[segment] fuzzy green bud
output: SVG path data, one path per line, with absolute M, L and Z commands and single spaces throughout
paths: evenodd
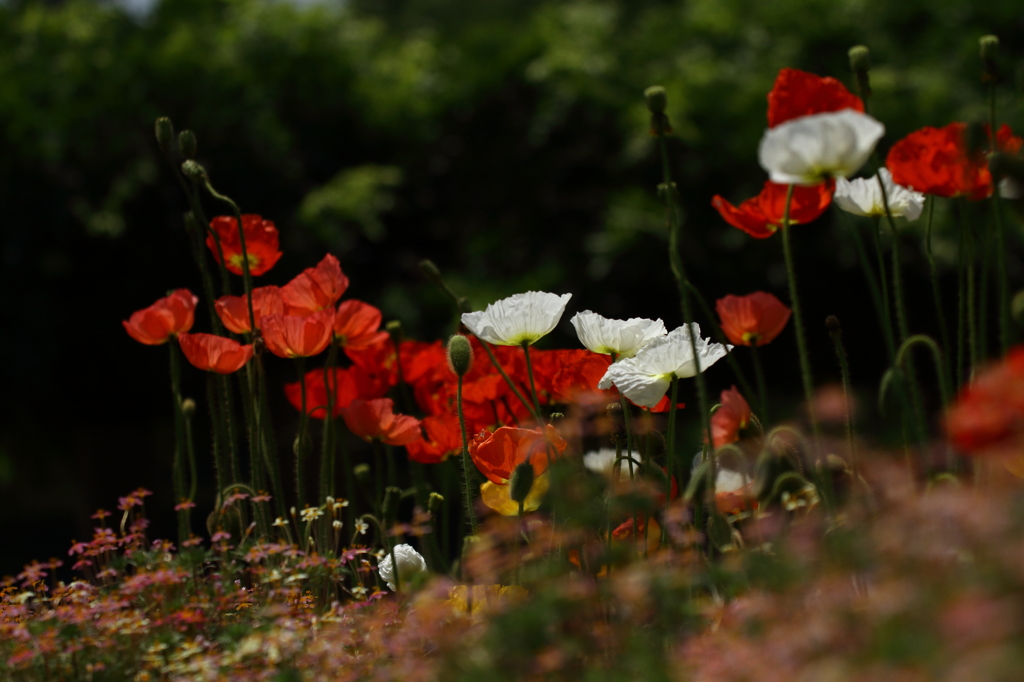
M 384 523 L 388 527 L 392 526 L 397 518 L 399 504 L 402 494 L 401 488 L 393 486 L 388 486 L 385 490 L 384 498 L 382 506 L 382 514 Z
M 1014 320 L 1019 326 L 1024 327 L 1024 289 L 1015 294 L 1011 302 L 1011 313 Z
M 834 315 L 830 315 L 826 317 L 825 324 L 826 328 L 831 332 L 836 332 L 841 331 L 841 325 L 838 318 Z
M 197 140 L 195 134 L 190 130 L 183 130 L 178 137 L 178 144 L 180 152 L 185 159 L 194 159 L 197 152 Z
M 433 491 L 428 498 L 427 506 L 428 512 L 432 517 L 437 518 L 441 511 L 445 501 L 444 496 Z
M 370 474 L 370 466 L 364 463 L 356 465 L 353 469 L 353 473 L 358 481 L 362 484 L 366 484 L 368 482 Z
M 174 130 L 172 120 L 168 117 L 158 117 L 155 123 L 155 135 L 159 146 L 162 151 L 166 152 L 169 148 L 174 136 Z
M 194 400 L 190 398 L 185 398 L 182 402 L 181 406 L 181 410 L 183 415 L 186 419 L 191 418 L 194 414 L 196 410 L 196 404 Z
M 447 356 L 449 365 L 453 373 L 461 377 L 465 376 L 469 371 L 472 365 L 473 357 L 473 352 L 468 339 L 464 336 L 460 334 L 455 334 L 449 339 L 447 350 Z
M 385 329 L 389 334 L 396 335 L 402 333 L 402 324 L 400 320 L 390 320 L 385 325 Z
M 510 488 L 510 498 L 514 501 L 521 504 L 526 500 L 533 486 L 535 475 L 533 467 L 528 461 L 518 464 L 513 473 L 509 484 Z
M 982 82 L 993 82 L 998 79 L 998 75 L 996 61 L 999 45 L 999 38 L 993 35 L 986 35 L 979 38 L 979 50 L 983 65 Z
M 188 159 L 182 163 L 181 169 L 183 174 L 190 179 L 198 182 L 204 180 L 206 176 L 206 172 L 202 165 L 192 159 Z
M 441 274 L 439 269 L 433 261 L 429 259 L 423 259 L 418 264 L 420 269 L 424 276 L 433 281 L 439 281 L 441 278 Z
M 849 49 L 848 54 L 851 71 L 855 73 L 866 72 L 870 70 L 871 66 L 870 49 L 863 45 L 858 45 Z
M 667 96 L 664 86 L 652 86 L 647 88 L 644 92 L 647 108 L 651 112 L 650 127 L 650 131 L 652 135 L 658 136 L 671 133 L 672 129 L 665 112 L 667 105 Z

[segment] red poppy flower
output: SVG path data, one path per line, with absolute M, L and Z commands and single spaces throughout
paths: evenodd
M 568 444 L 553 426 L 547 425 L 542 429 L 525 429 L 506 426 L 501 427 L 492 433 L 484 432 L 478 433 L 469 444 L 469 453 L 477 467 L 489 480 L 498 485 L 507 485 L 515 468 L 521 463 L 529 461 L 538 477 L 546 471 L 550 461 L 563 453 Z
M 251 276 L 259 276 L 270 270 L 283 254 L 279 250 L 278 231 L 272 222 L 254 214 L 242 215 L 242 221 L 250 272 Z M 210 224 L 212 230 L 218 235 L 227 270 L 238 275 L 243 275 L 241 245 L 236 218 L 232 216 L 218 216 L 213 219 Z M 213 235 L 208 235 L 206 242 L 218 264 L 220 259 Z
M 772 294 L 758 291 L 744 296 L 728 295 L 716 301 L 716 310 L 720 318 L 722 329 L 729 341 L 736 345 L 751 346 L 762 346 L 774 340 L 785 327 L 792 311 Z
M 711 418 L 712 441 L 715 448 L 738 441 L 740 430 L 746 428 L 752 416 L 750 406 L 734 386 L 730 389 L 721 392 L 720 401 L 721 405 L 714 413 Z
M 968 154 L 964 137 L 967 127 L 965 123 L 954 122 L 942 128 L 926 127 L 912 133 L 892 146 L 886 160 L 886 165 L 892 173 L 894 182 L 923 193 L 946 197 L 963 196 L 971 200 L 980 200 L 992 195 L 992 178 L 987 166 L 986 154 L 980 151 L 973 155 Z M 1014 137 L 1009 126 L 1003 125 L 997 132 L 997 145 L 1000 151 L 1013 154 L 1020 150 L 1022 142 L 1021 138 Z
M 221 374 L 229 374 L 238 370 L 246 364 L 253 355 L 253 348 L 251 344 L 243 345 L 231 339 L 206 333 L 186 334 L 178 334 L 178 342 L 185 356 L 192 365 L 202 370 L 215 372 Z
M 552 381 L 552 392 L 555 400 L 566 402 L 576 401 L 582 394 L 591 393 L 605 393 L 596 387 L 612 362 L 609 355 L 594 353 L 585 349 L 574 350 L 560 351 L 560 366 Z
M 648 408 L 641 406 L 637 406 L 644 410 L 653 413 L 666 413 L 670 411 L 671 402 L 669 396 L 665 395 L 654 407 Z M 676 402 L 677 409 L 685 409 L 685 403 L 681 402 Z M 631 404 L 636 404 L 630 401 Z
M 863 113 L 864 109 L 862 100 L 851 92 L 838 80 L 790 68 L 781 69 L 772 88 L 768 95 L 768 124 L 770 128 L 795 118 L 815 114 L 852 109 Z
M 456 416 L 449 414 L 439 414 L 424 417 L 421 421 L 425 433 L 425 437 L 408 444 L 407 449 L 409 458 L 414 461 L 426 464 L 432 464 L 442 462 L 448 455 L 461 451 L 462 441 L 459 421 Z
M 261 319 L 263 338 L 269 351 L 280 357 L 289 358 L 314 356 L 322 352 L 330 341 L 333 311 L 322 310 L 305 317 L 290 315 L 267 315 Z
M 383 397 L 389 387 L 376 382 L 359 367 L 355 366 L 347 368 L 333 368 L 333 372 L 328 374 L 334 394 L 333 417 L 341 416 L 341 409 L 348 407 L 353 400 L 360 399 L 369 400 Z M 323 367 L 306 372 L 305 376 L 306 392 L 306 409 L 309 416 L 318 419 L 324 419 L 327 413 L 328 393 L 325 383 L 325 373 Z M 284 389 L 287 399 L 297 410 L 301 410 L 302 404 L 301 382 L 296 381 L 285 385 Z
M 971 383 L 963 389 L 955 402 L 949 409 L 945 418 L 946 431 L 954 445 L 965 453 L 979 455 L 1019 455 L 1024 452 L 1024 346 L 1016 346 L 1002 361 L 979 372 Z
M 421 437 L 419 420 L 410 416 L 393 414 L 393 400 L 386 398 L 370 400 L 353 400 L 348 407 L 342 409 L 341 413 L 350 431 L 356 435 L 368 441 L 378 440 L 390 445 L 408 445 Z
M 339 305 L 335 314 L 333 327 L 334 333 L 339 345 L 346 348 L 360 349 L 376 344 L 385 342 L 389 336 L 387 332 L 380 330 L 382 315 L 379 309 L 371 305 L 355 299 L 345 301 Z
M 788 186 L 767 181 L 760 194 L 741 203 L 738 208 L 717 194 L 713 197 L 712 204 L 726 222 L 756 238 L 762 239 L 772 236 L 782 225 L 785 214 L 785 205 Z M 834 180 L 817 185 L 809 186 L 795 186 L 790 206 L 790 224 L 808 223 L 821 216 L 831 203 L 834 189 Z
M 178 289 L 148 307 L 133 313 L 128 320 L 122 322 L 125 329 L 133 339 L 147 345 L 159 345 L 165 343 L 171 336 L 188 331 L 193 326 L 195 306 L 198 300 L 188 289 Z
M 308 316 L 319 310 L 333 306 L 341 297 L 348 286 L 349 281 L 342 271 L 339 261 L 332 254 L 327 254 L 316 267 L 306 269 L 280 289 L 286 308 L 286 315 Z
M 251 332 L 247 297 L 243 296 L 224 296 L 215 301 L 216 312 L 226 328 L 232 332 L 241 334 Z M 284 314 L 284 304 L 281 297 L 281 289 L 276 286 L 255 287 L 252 292 L 253 315 L 258 329 L 261 325 L 261 318 L 266 315 L 279 314 Z

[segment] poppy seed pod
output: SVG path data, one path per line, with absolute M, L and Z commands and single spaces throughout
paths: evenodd
M 178 144 L 180 152 L 185 159 L 194 159 L 197 152 L 197 140 L 195 134 L 190 130 L 183 130 L 178 137 Z
M 535 475 L 533 465 L 528 461 L 518 464 L 512 474 L 510 482 L 510 498 L 514 501 L 521 504 L 526 500 L 533 486 Z
M 206 172 L 202 165 L 191 159 L 188 159 L 182 163 L 181 169 L 183 174 L 187 177 L 195 181 L 202 181 L 206 176 Z
M 428 511 L 431 516 L 436 518 L 440 512 L 445 501 L 444 496 L 433 491 L 428 498 L 427 507 Z
M 666 89 L 662 86 L 652 86 L 646 89 L 644 93 L 648 109 L 651 113 L 656 114 L 664 113 L 667 105 Z
M 364 484 L 368 481 L 370 473 L 370 466 L 367 464 L 358 464 L 353 468 L 353 472 L 357 480 L 362 484 Z
M 159 146 L 161 150 L 166 152 L 173 139 L 174 135 L 173 123 L 169 117 L 158 117 L 155 123 L 155 135 Z
M 422 273 L 429 279 L 436 281 L 440 279 L 441 275 L 440 270 L 432 260 L 428 259 L 422 259 L 418 265 Z
M 457 333 L 450 338 L 447 349 L 447 354 L 449 365 L 452 370 L 457 376 L 462 377 L 468 373 L 471 367 L 473 358 L 473 352 L 470 344 L 467 338 Z
M 181 408 L 182 413 L 185 418 L 190 418 L 194 415 L 196 408 L 196 404 L 194 400 L 190 398 L 187 398 L 182 401 Z
M 988 35 L 980 37 L 979 41 L 980 55 L 983 60 L 991 60 L 995 58 L 997 54 L 999 46 L 999 40 L 997 36 L 993 35 Z
M 870 70 L 871 66 L 870 51 L 865 45 L 858 45 L 851 48 L 848 52 L 849 61 L 851 70 L 855 73 L 865 73 Z

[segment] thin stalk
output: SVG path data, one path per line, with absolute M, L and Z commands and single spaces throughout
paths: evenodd
M 220 505 L 220 497 L 225 485 L 225 478 L 227 471 L 227 464 L 224 457 L 225 438 L 223 432 L 223 424 L 220 417 L 221 405 L 218 377 L 212 373 L 208 373 L 207 380 L 207 401 L 210 413 L 212 436 L 216 491 L 216 503 Z
M 995 223 L 996 245 L 996 259 L 999 282 L 999 309 L 1000 343 L 1001 355 L 1005 356 L 1011 344 L 1013 331 L 1010 320 L 1009 284 L 1006 268 L 1006 250 L 1004 228 L 1002 219 L 998 188 L 993 177 L 993 185 L 991 197 L 993 214 Z M 993 152 L 998 152 L 996 120 L 996 84 L 994 78 L 990 84 L 989 100 L 990 130 L 991 148 Z
M 662 164 L 666 209 L 669 226 L 669 256 L 670 268 L 677 283 L 684 324 L 690 332 L 690 345 L 697 371 L 695 378 L 697 386 L 701 423 L 705 440 L 710 441 L 711 434 L 706 385 L 696 348 L 696 339 L 692 325 L 694 319 L 690 304 L 687 276 L 684 263 L 679 250 L 681 223 L 675 203 L 676 199 L 676 190 L 672 179 L 666 140 L 664 131 L 659 129 L 658 135 Z
M 833 342 L 834 348 L 840 367 L 846 410 L 846 432 L 850 461 L 850 468 L 855 481 L 857 478 L 857 463 L 854 439 L 854 432 L 853 417 L 851 407 L 851 395 L 852 397 L 848 358 L 842 338 L 842 331 L 836 318 L 834 328 L 829 325 L 829 332 Z
M 460 427 L 460 432 L 463 446 L 462 451 L 463 477 L 466 512 L 469 520 L 472 535 L 477 535 L 477 526 L 473 504 L 470 482 L 471 471 L 468 449 L 468 440 L 466 430 L 462 396 L 463 392 L 463 378 L 460 374 L 457 379 L 457 405 Z
M 537 394 L 529 351 L 529 342 L 525 340 L 522 344 L 527 372 L 529 379 L 532 399 L 535 413 L 539 416 L 541 411 Z
M 250 323 L 250 329 L 256 330 L 252 299 L 252 282 L 244 232 L 242 216 L 238 205 L 230 198 L 217 192 L 212 186 L 208 178 L 204 174 L 203 181 L 205 189 L 215 198 L 228 204 L 232 210 L 236 220 L 239 234 L 243 276 L 248 311 Z
M 277 453 L 277 444 L 269 411 L 268 386 L 260 352 L 254 356 L 259 394 L 261 440 L 261 449 L 269 479 L 278 517 L 286 518 L 285 491 L 282 483 Z
M 783 248 L 787 271 L 793 316 L 798 345 L 798 349 L 803 385 L 812 430 L 817 436 L 818 426 L 813 404 L 813 382 L 808 352 L 806 344 L 803 319 L 800 305 L 790 238 L 790 212 L 792 196 L 795 186 L 791 183 L 788 187 L 783 219 L 782 232 Z
M 965 372 L 966 350 L 967 343 L 966 338 L 966 302 L 967 298 L 966 279 L 966 238 L 964 226 L 961 224 L 960 236 L 958 250 L 958 310 L 956 382 L 958 386 L 965 382 Z
M 675 445 L 675 427 L 677 407 L 679 378 L 673 375 L 671 382 L 671 400 L 669 408 L 666 441 L 666 462 L 667 476 L 665 496 L 665 503 L 666 509 L 671 501 L 671 491 L 676 456 Z M 667 536 L 667 524 L 663 523 L 661 543 L 665 543 Z M 650 523 L 649 517 L 645 524 L 645 538 L 647 531 L 646 524 Z
M 183 412 L 180 385 L 180 368 L 179 351 L 176 339 L 168 343 L 170 354 L 170 377 L 173 403 L 175 436 L 173 463 L 173 482 L 175 494 L 178 504 L 186 500 L 186 489 L 184 468 L 186 432 L 185 419 Z M 185 508 L 178 511 L 178 525 L 179 543 L 188 539 L 190 532 L 189 510 Z
M 515 395 L 524 406 L 533 416 L 538 423 L 543 423 L 539 411 L 535 410 L 534 406 L 526 399 L 518 388 L 508 375 L 495 356 L 489 344 L 485 341 L 477 337 L 488 356 L 492 364 L 498 371 Z
M 889 326 L 884 300 L 879 283 L 872 268 L 867 251 L 855 222 L 846 218 L 844 211 L 837 211 L 843 222 L 847 224 L 857 252 L 860 265 L 869 289 L 883 335 L 886 341 L 889 354 L 891 360 L 895 352 L 894 343 Z
M 874 230 L 873 235 L 877 261 L 879 270 L 882 300 L 882 313 L 884 317 L 883 331 L 885 335 L 891 361 L 895 356 L 895 333 L 893 329 L 887 273 L 882 251 L 881 240 L 880 218 L 873 217 Z
M 300 419 L 297 447 L 295 449 L 295 468 L 297 505 L 300 509 L 307 502 L 304 476 L 305 440 L 308 420 L 305 373 L 304 369 L 305 357 L 295 357 L 300 381 L 301 400 Z
M 196 498 L 198 482 L 197 465 L 194 443 L 192 428 L 192 421 L 191 416 L 186 414 L 184 421 L 186 444 L 188 457 L 189 473 L 189 488 L 188 499 L 194 502 Z
M 335 451 L 335 424 L 334 409 L 337 388 L 334 367 L 336 363 L 337 345 L 333 341 L 330 345 L 326 362 L 323 371 L 325 386 L 327 390 L 327 403 L 322 435 L 319 490 L 319 499 L 322 500 L 334 494 L 334 482 L 333 478 Z
M 951 348 L 948 327 L 941 296 L 938 273 L 932 249 L 932 237 L 933 218 L 936 199 L 934 197 L 929 200 L 929 209 L 925 240 L 925 252 L 929 264 L 934 302 L 940 329 L 940 336 L 943 348 L 946 352 L 947 374 L 951 374 L 953 369 L 949 365 L 949 352 Z
M 759 415 L 760 420 L 765 424 L 769 423 L 767 392 L 765 378 L 760 356 L 759 346 L 756 342 L 750 346 L 751 354 L 755 371 L 755 375 L 758 387 Z
M 227 428 L 227 454 L 230 467 L 231 483 L 237 483 L 241 481 L 239 470 L 238 451 L 238 432 L 231 389 L 230 378 L 226 375 L 217 375 L 218 382 L 224 407 L 222 418 Z

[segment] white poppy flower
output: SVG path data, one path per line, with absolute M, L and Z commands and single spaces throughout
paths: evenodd
M 589 470 L 600 474 L 611 475 L 614 470 L 614 465 L 617 454 L 615 448 L 602 448 L 595 451 L 589 452 L 583 455 L 583 465 Z M 620 465 L 622 471 L 629 472 L 629 462 L 623 459 Z M 636 462 L 641 462 L 641 457 L 640 453 L 632 450 L 631 457 Z M 623 453 L 624 458 L 628 453 Z
M 739 491 L 747 485 L 751 480 L 743 473 L 721 468 L 717 472 L 715 486 L 716 493 L 730 493 Z
M 570 320 L 582 344 L 593 352 L 601 354 L 615 354 L 623 358 L 633 357 L 638 349 L 654 338 L 665 335 L 666 329 L 661 319 L 656 320 L 633 318 L 624 321 L 606 318 L 588 310 L 577 314 Z
M 690 378 L 705 370 L 727 354 L 726 346 L 701 337 L 699 327 L 695 322 L 689 326 L 682 326 L 661 337 L 655 338 L 637 352 L 636 356 L 611 365 L 598 385 L 602 389 L 608 389 L 613 385 L 635 404 L 646 407 L 653 407 L 664 397 L 673 377 Z M 690 328 L 692 328 L 695 343 L 691 347 Z M 697 358 L 693 353 L 693 346 L 696 346 Z
M 1024 188 L 1013 178 L 1008 176 L 1001 179 L 998 185 L 999 196 L 1004 199 L 1011 200 L 1020 199 L 1024 194 Z
M 418 553 L 414 548 L 407 544 L 400 544 L 394 547 L 395 560 L 398 567 L 398 575 L 403 586 L 407 585 L 409 581 L 419 574 L 427 571 L 427 566 L 423 556 Z M 394 570 L 392 564 L 391 552 L 387 552 L 379 564 L 379 575 L 387 584 L 392 591 L 396 590 Z
M 559 295 L 550 293 L 530 291 L 503 299 L 491 304 L 483 311 L 464 313 L 461 318 L 464 325 L 481 340 L 498 345 L 516 346 L 525 342 L 532 344 L 553 330 L 559 321 L 572 294 Z
M 834 195 L 834 200 L 841 209 L 856 215 L 873 217 L 885 215 L 885 204 L 879 185 L 878 177 L 873 176 L 869 178 L 859 178 L 851 181 L 844 178 L 837 178 Z M 891 215 L 903 217 L 910 221 L 916 220 L 921 214 L 924 206 L 925 195 L 897 184 L 893 182 L 891 172 L 884 167 L 878 171 L 883 184 Z
M 781 184 L 815 185 L 830 177 L 847 177 L 857 172 L 864 164 L 885 132 L 884 125 L 867 115 L 848 108 L 840 111 L 810 115 L 793 119 L 765 131 L 759 146 L 759 160 L 762 167 L 770 174 L 770 181 Z

